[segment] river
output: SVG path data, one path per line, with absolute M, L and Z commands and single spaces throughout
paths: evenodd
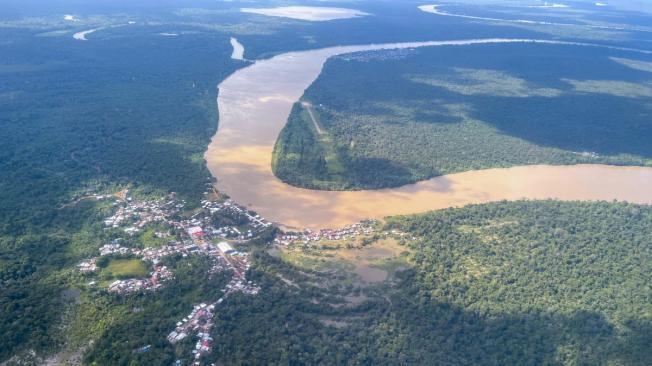
M 319 74 L 326 59 L 335 55 L 358 51 L 429 46 L 458 46 L 499 43 L 529 43 L 564 44 L 584 47 L 590 44 L 537 40 L 509 39 L 479 39 L 475 40 L 443 41 L 334 47 L 307 51 L 285 53 L 266 60 L 259 61 L 232 74 L 219 85 L 218 105 L 219 111 L 219 126 L 205 154 L 208 168 L 217 181 L 216 188 L 240 203 L 256 211 L 269 220 L 293 228 L 309 228 L 340 227 L 363 219 L 422 212 L 429 210 L 502 200 L 553 198 L 563 200 L 626 200 L 632 202 L 652 204 L 652 168 L 596 165 L 548 166 L 524 166 L 502 169 L 491 169 L 452 174 L 396 188 L 360 191 L 318 191 L 294 187 L 282 182 L 272 173 L 271 163 L 274 144 L 289 115 L 292 106 Z M 618 50 L 628 50 L 623 48 L 609 47 Z

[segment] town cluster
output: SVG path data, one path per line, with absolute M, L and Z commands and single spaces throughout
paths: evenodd
M 184 207 L 185 201 L 178 202 L 174 200 L 173 196 L 167 201 L 160 200 L 152 201 L 141 201 L 135 200 L 127 195 L 128 191 L 126 191 L 124 199 L 118 199 L 114 204 L 118 207 L 115 213 L 104 220 L 105 228 L 122 228 L 127 234 L 135 234 L 151 223 L 156 222 L 168 222 L 168 218 L 177 213 Z
M 192 312 L 176 324 L 176 328 L 169 334 L 167 338 L 170 343 L 174 344 L 186 338 L 190 333 L 196 333 L 197 340 L 193 352 L 194 361 L 192 365 L 200 365 L 200 359 L 212 351 L 212 344 L 213 338 L 209 335 L 213 325 L 213 318 L 215 307 L 222 303 L 226 297 L 237 292 L 253 295 L 259 294 L 260 288 L 251 281 L 247 281 L 246 277 L 246 273 L 250 266 L 247 254 L 236 251 L 226 242 L 219 242 L 216 249 L 206 242 L 201 246 L 202 250 L 219 258 L 222 263 L 232 270 L 233 275 L 230 281 L 222 290 L 223 296 L 213 303 L 209 305 L 203 303 L 195 306 Z
M 180 221 L 175 223 L 176 226 L 184 230 L 191 236 L 199 236 L 203 237 L 228 239 L 241 241 L 251 239 L 255 236 L 256 232 L 272 226 L 272 224 L 256 214 L 252 214 L 245 208 L 238 205 L 228 198 L 227 200 L 221 201 L 216 201 L 202 200 L 201 203 L 203 210 L 191 216 L 189 219 Z M 233 219 L 230 221 L 237 221 L 242 222 L 247 229 L 241 229 L 234 225 L 215 225 L 211 216 L 218 213 Z
M 240 277 L 236 274 L 223 291 L 225 295 L 209 305 L 202 303 L 195 306 L 189 315 L 177 322 L 174 330 L 168 334 L 167 339 L 170 343 L 174 344 L 186 338 L 192 333 L 196 333 L 196 341 L 194 349 L 192 351 L 194 360 L 192 366 L 197 366 L 201 365 L 201 358 L 209 354 L 212 350 L 212 345 L 213 339 L 210 334 L 214 324 L 213 319 L 216 307 L 223 302 L 226 297 L 233 293 L 238 292 L 255 295 L 261 290 L 250 281 L 245 282 L 244 276 Z
M 90 273 L 98 270 L 98 259 L 104 256 L 116 255 L 134 257 L 152 263 L 153 269 L 149 278 L 139 279 L 135 278 L 117 280 L 108 285 L 108 291 L 123 294 L 160 288 L 165 281 L 171 279 L 173 275 L 167 267 L 161 264 L 164 257 L 174 255 L 185 257 L 192 255 L 204 255 L 212 259 L 211 272 L 231 271 L 232 277 L 222 290 L 223 296 L 209 305 L 204 303 L 196 305 L 189 315 L 177 323 L 175 330 L 168 335 L 167 339 L 174 344 L 195 333 L 197 338 L 197 342 L 193 351 L 194 365 L 200 365 L 201 358 L 211 352 L 213 317 L 215 308 L 234 292 L 255 295 L 259 293 L 260 287 L 245 277 L 250 267 L 250 259 L 248 254 L 234 249 L 225 239 L 236 242 L 251 239 L 260 231 L 271 226 L 266 220 L 229 200 L 220 201 L 201 201 L 202 208 L 187 218 L 177 214 L 183 210 L 184 202 L 176 202 L 173 196 L 166 201 L 138 201 L 130 197 L 125 193 L 123 197 L 119 197 L 115 204 L 117 208 L 114 214 L 107 218 L 104 222 L 106 229 L 122 229 L 126 234 L 133 235 L 147 228 L 149 224 L 158 223 L 155 237 L 167 239 L 167 245 L 143 248 L 123 246 L 124 238 L 119 238 L 99 248 L 100 256 L 83 261 L 77 265 L 82 273 Z M 238 226 L 216 224 L 215 215 L 229 218 L 227 222 L 237 222 Z
M 174 193 L 164 200 L 140 201 L 129 196 L 127 190 L 121 195 L 117 196 L 115 213 L 104 220 L 105 228 L 122 230 L 131 236 L 149 227 L 150 224 L 157 223 L 155 237 L 167 239 L 167 244 L 155 247 L 140 248 L 123 246 L 124 238 L 118 238 L 100 248 L 100 256 L 119 255 L 134 257 L 152 263 L 153 269 L 149 278 L 139 279 L 123 279 L 112 282 L 108 287 L 108 291 L 123 294 L 147 290 L 155 290 L 161 287 L 163 282 L 174 277 L 169 269 L 160 263 L 163 257 L 178 254 L 184 257 L 195 254 L 208 256 L 213 259 L 212 272 L 232 270 L 234 274 L 233 280 L 227 285 L 225 292 L 234 289 L 246 293 L 257 293 L 257 287 L 246 281 L 244 276 L 250 265 L 248 255 L 235 250 L 224 239 L 238 241 L 252 239 L 260 230 L 270 227 L 271 223 L 241 207 L 230 200 L 218 201 L 203 200 L 201 204 L 202 208 L 187 217 L 178 214 L 183 210 L 185 202 L 175 200 Z M 98 270 L 97 257 L 80 262 L 78 267 L 81 272 L 90 273 Z M 214 215 L 231 218 L 229 222 L 237 221 L 240 226 L 224 225 L 215 225 Z
M 153 269 L 148 278 L 118 279 L 108 285 L 108 291 L 120 294 L 127 294 L 140 291 L 153 291 L 160 288 L 166 280 L 173 278 L 173 274 L 163 263 L 163 257 L 174 255 L 185 257 L 192 255 L 208 256 L 212 261 L 211 273 L 231 271 L 232 277 L 222 290 L 222 296 L 215 302 L 196 304 L 190 314 L 177 322 L 175 329 L 168 334 L 167 340 L 174 345 L 193 335 L 196 339 L 193 355 L 193 365 L 201 365 L 201 360 L 213 350 L 211 332 L 217 307 L 231 294 L 238 293 L 257 295 L 261 288 L 245 277 L 250 267 L 249 254 L 235 250 L 229 242 L 238 243 L 252 239 L 272 224 L 263 218 L 230 200 L 215 201 L 203 200 L 200 208 L 189 215 L 184 211 L 185 202 L 176 200 L 173 194 L 164 200 L 150 201 L 141 201 L 131 198 L 125 190 L 113 204 L 117 207 L 113 215 L 104 220 L 106 230 L 123 231 L 127 236 L 118 238 L 100 248 L 100 256 L 83 261 L 77 266 L 81 272 L 90 273 L 98 270 L 98 259 L 104 256 L 125 256 L 138 258 L 151 264 Z M 326 229 L 318 231 L 287 232 L 274 239 L 277 244 L 308 243 L 323 240 L 346 240 L 373 233 L 376 222 L 371 219 L 336 230 Z M 156 246 L 142 248 L 127 246 L 129 238 L 141 232 L 153 229 L 155 238 L 162 239 Z
M 292 244 L 299 243 L 306 244 L 313 242 L 324 240 L 335 241 L 353 239 L 360 236 L 373 234 L 374 230 L 375 220 L 365 220 L 358 223 L 346 226 L 340 229 L 322 229 L 318 231 L 314 231 L 307 229 L 301 232 L 287 232 L 276 237 L 274 242 L 277 244 L 286 246 Z
M 106 228 L 120 228 L 129 234 L 135 234 L 141 231 L 151 223 L 160 222 L 185 231 L 190 235 L 206 235 L 237 240 L 245 240 L 253 238 L 257 231 L 271 226 L 272 224 L 256 214 L 251 213 L 245 208 L 238 205 L 230 199 L 219 201 L 201 200 L 202 209 L 195 213 L 189 218 L 183 219 L 177 218 L 177 214 L 182 211 L 185 205 L 185 201 L 176 201 L 173 194 L 165 200 L 145 201 L 138 201 L 129 196 L 126 192 L 123 199 L 119 199 L 114 203 L 118 207 L 114 214 L 106 218 L 104 222 Z M 217 226 L 213 224 L 212 216 L 217 213 L 239 219 L 247 229 L 238 228 L 238 226 L 228 225 Z M 162 236 L 168 235 L 165 233 L 156 233 Z

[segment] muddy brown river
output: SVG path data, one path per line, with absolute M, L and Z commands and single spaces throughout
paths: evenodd
M 421 47 L 425 46 L 458 47 L 475 44 L 508 43 L 534 43 L 574 45 L 580 47 L 594 47 L 590 44 L 550 41 L 514 39 L 479 39 L 475 40 L 444 41 L 335 47 L 308 51 L 285 53 L 238 70 L 219 85 L 218 105 L 219 109 L 219 126 L 205 154 L 208 168 L 217 180 L 216 188 L 270 220 L 287 227 L 309 228 L 339 227 L 367 218 L 380 218 L 392 215 L 415 213 L 436 209 L 502 200 L 531 199 L 590 200 L 624 200 L 632 202 L 652 204 L 652 168 L 597 165 L 548 166 L 537 165 L 474 171 L 447 175 L 392 189 L 356 191 L 318 191 L 294 187 L 280 181 L 271 171 L 272 153 L 276 140 L 288 117 L 292 106 L 319 74 L 326 59 L 331 56 L 357 51 Z M 609 47 L 618 50 L 628 49 Z

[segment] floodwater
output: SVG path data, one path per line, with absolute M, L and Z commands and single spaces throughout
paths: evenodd
M 269 219 L 286 227 L 297 228 L 310 228 L 339 227 L 364 219 L 422 212 L 429 210 L 502 200 L 531 199 L 590 200 L 620 200 L 652 204 L 652 168 L 597 165 L 550 166 L 524 166 L 502 169 L 489 169 L 447 175 L 396 188 L 364 191 L 319 191 L 293 187 L 279 180 L 271 171 L 272 153 L 276 140 L 288 117 L 292 106 L 319 74 L 327 57 L 356 51 L 433 46 L 457 47 L 474 44 L 505 43 L 535 43 L 592 46 L 587 44 L 550 41 L 514 39 L 481 39 L 477 40 L 445 41 L 337 47 L 282 54 L 236 71 L 219 85 L 219 126 L 205 154 L 208 168 L 217 180 L 216 188 Z
M 85 37 L 88 35 L 101 29 L 102 28 L 95 28 L 97 29 L 92 29 L 79 32 L 78 32 L 72 35 L 75 40 L 85 41 L 89 40 Z
M 400 253 L 406 249 L 396 244 L 395 240 L 385 240 L 374 243 L 372 246 L 359 249 L 340 249 L 337 253 L 337 257 L 352 264 L 355 266 L 354 271 L 360 278 L 364 282 L 372 283 L 385 281 L 389 274 L 387 270 L 377 266 L 375 262 L 397 257 Z
M 245 50 L 243 45 L 235 38 L 231 36 L 230 41 L 231 46 L 232 45 L 233 49 L 232 53 L 231 58 L 237 60 L 244 60 L 244 54 Z
M 519 19 L 511 19 L 495 18 L 475 16 L 451 13 L 440 10 L 441 5 L 419 5 L 418 9 L 425 12 L 443 16 L 485 21 L 496 22 L 517 23 L 531 25 L 556 26 L 569 27 L 583 27 L 597 29 L 620 31 L 627 30 L 632 31 L 649 32 L 652 30 L 645 28 L 638 28 L 627 26 L 613 26 L 607 25 L 585 24 L 562 23 L 545 21 L 539 21 Z M 568 6 L 553 3 L 551 4 L 545 3 L 544 5 L 534 6 L 529 6 L 532 8 L 567 8 Z
M 309 21 L 325 21 L 351 18 L 369 15 L 369 14 L 353 9 L 344 8 L 324 7 L 300 6 L 285 6 L 287 7 L 265 8 L 242 8 L 241 12 L 277 17 L 281 17 Z

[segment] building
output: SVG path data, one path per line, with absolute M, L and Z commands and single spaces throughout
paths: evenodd
M 195 226 L 188 228 L 187 231 L 190 236 L 197 237 L 202 237 L 204 234 L 203 230 L 201 227 L 197 226 Z
M 219 242 L 218 245 L 219 250 L 226 254 L 230 254 L 235 251 L 227 242 Z

